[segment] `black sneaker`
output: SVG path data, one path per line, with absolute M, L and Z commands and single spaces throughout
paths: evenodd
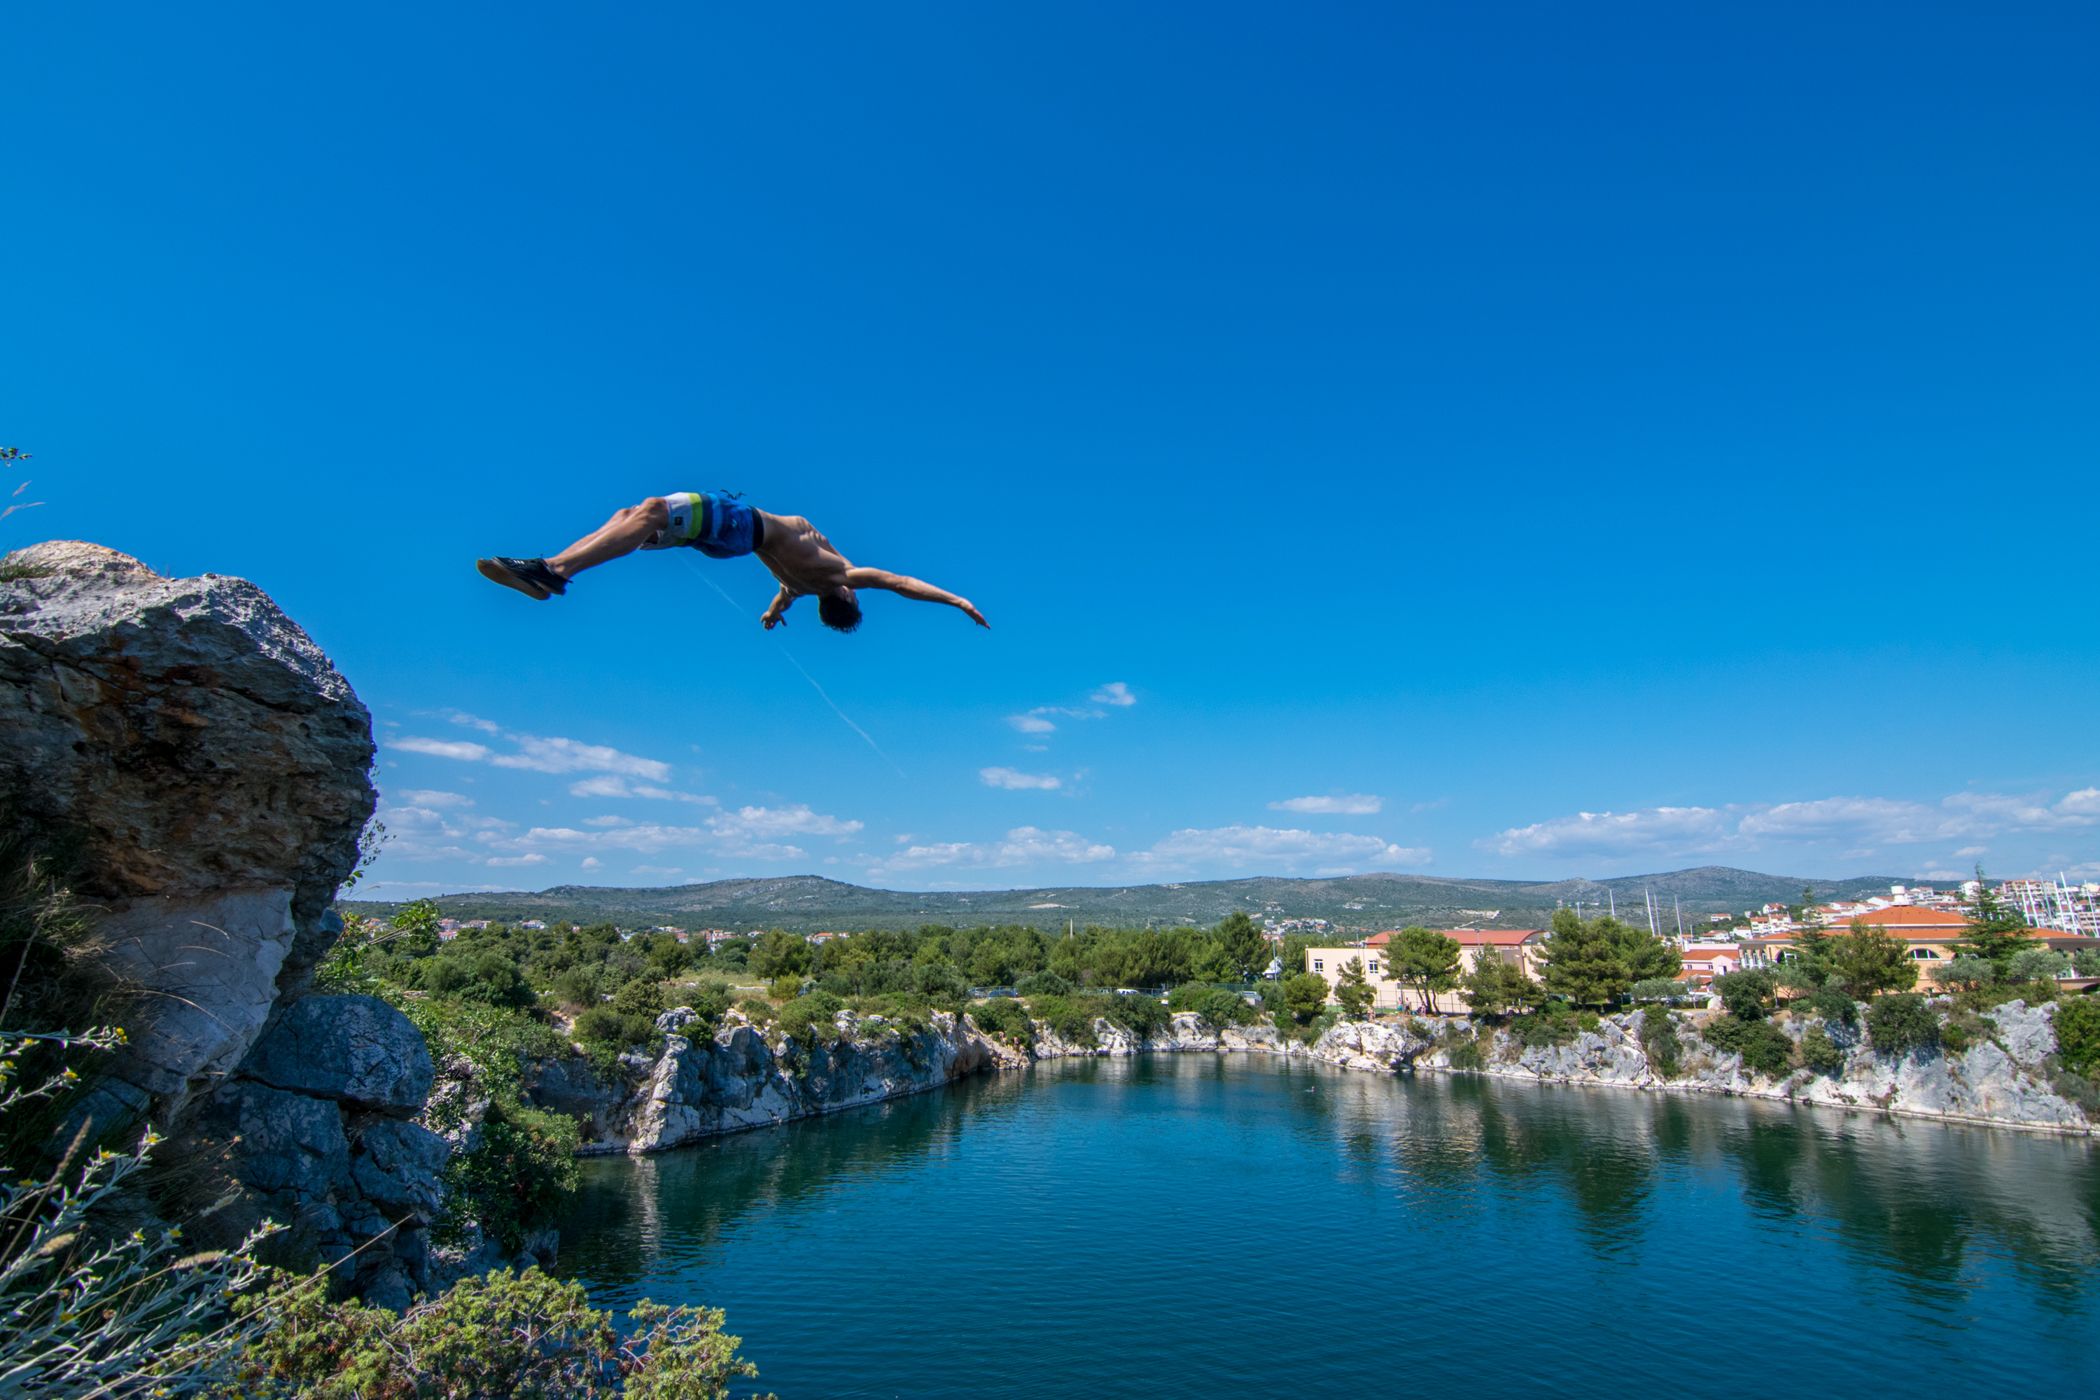
M 476 568 L 486 578 L 540 601 L 565 592 L 567 580 L 552 570 L 542 558 L 523 559 L 504 557 L 478 559 Z

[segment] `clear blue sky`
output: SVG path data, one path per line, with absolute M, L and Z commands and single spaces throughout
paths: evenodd
M 1555 878 L 1726 863 L 1792 874 L 2100 871 L 2095 468 L 2100 441 L 2100 7 L 1908 4 L 1137 6 L 16 5 L 7 9 L 0 439 L 36 452 L 32 509 L 0 524 L 6 542 L 83 536 L 135 553 L 161 571 L 252 577 L 315 635 L 374 710 L 391 827 L 382 892 L 809 872 L 906 889 L 1376 870 Z M 549 552 L 643 495 L 718 486 L 817 521 L 854 561 L 917 573 L 972 597 L 994 625 L 877 595 L 859 636 L 757 626 L 771 586 L 758 563 L 647 554 L 537 606 L 476 577 L 477 554 Z

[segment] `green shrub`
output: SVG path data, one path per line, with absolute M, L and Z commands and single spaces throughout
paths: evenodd
M 1775 973 L 1765 969 L 1748 969 L 1723 974 L 1713 979 L 1713 989 L 1720 997 L 1727 1014 L 1741 1020 L 1762 1019 L 1775 1008 L 1779 982 Z
M 1058 1038 L 1072 1044 L 1092 1048 L 1099 1044 L 1094 1021 L 1107 1013 L 1106 998 L 1095 996 L 1036 995 L 1028 999 L 1029 1008 L 1036 1018 L 1046 1023 Z
M 2058 1002 L 2053 1019 L 2060 1063 L 2073 1074 L 2091 1077 L 2100 1067 L 2100 999 L 2078 998 Z
M 456 1242 L 472 1223 L 512 1253 L 521 1248 L 527 1233 L 552 1223 L 579 1181 L 575 1154 L 581 1138 L 577 1122 L 564 1116 L 526 1106 L 495 1101 L 489 1106 L 473 1150 L 453 1156 L 445 1168 L 446 1210 L 434 1229 L 441 1242 Z
M 1272 986 L 1278 998 L 1270 1007 L 1302 1026 L 1308 1024 L 1324 1010 L 1328 995 L 1328 985 L 1324 977 L 1314 973 L 1301 973 L 1283 978 Z M 1270 1000 L 1266 990 L 1263 999 Z
M 971 1005 L 969 1012 L 972 1021 L 986 1034 L 1025 1048 L 1033 1043 L 1033 1024 L 1026 1007 L 1016 998 L 1000 998 Z
M 643 1017 L 651 1021 L 668 1009 L 663 983 L 653 978 L 643 977 L 629 981 L 615 991 L 609 1004 L 613 1010 L 623 1015 Z
M 1799 1046 L 1802 1061 L 1805 1067 L 1817 1074 L 1834 1077 L 1842 1071 L 1846 1058 L 1844 1052 L 1831 1037 L 1823 1024 L 1819 1023 L 1809 1027 L 1805 1032 Z
M 1722 1050 L 1740 1055 L 1745 1067 L 1766 1078 L 1778 1078 L 1788 1073 L 1792 1066 L 1793 1043 L 1785 1033 L 1769 1021 L 1762 1019 L 1748 1019 L 1725 1013 L 1711 1022 L 1704 1029 L 1705 1040 Z
M 801 995 L 804 979 L 798 974 L 789 974 L 771 980 L 768 985 L 768 995 L 778 1002 L 790 1002 Z
M 1439 1031 L 1439 1043 L 1453 1069 L 1475 1071 L 1485 1069 L 1485 1054 L 1478 1035 L 1468 1028 L 1462 1028 L 1458 1023 L 1448 1023 Z
M 419 1400 L 423 1397 L 531 1396 L 544 1400 L 591 1400 L 624 1395 L 630 1400 L 724 1400 L 731 1383 L 757 1374 L 738 1354 L 740 1338 L 722 1333 L 723 1314 L 717 1310 L 661 1307 L 643 1300 L 630 1311 L 627 1327 L 615 1327 L 612 1314 L 590 1308 L 584 1287 L 529 1269 L 520 1275 L 506 1270 L 463 1280 L 442 1296 L 399 1315 L 353 1303 L 331 1303 L 319 1282 L 295 1281 L 239 1303 L 239 1315 L 259 1334 L 239 1364 L 239 1384 L 217 1394 L 269 1400 Z
M 1156 997 L 1147 995 L 1117 995 L 1108 999 L 1106 1018 L 1113 1024 L 1141 1038 L 1150 1038 L 1167 1030 L 1171 1022 L 1171 1013 Z
M 1229 1026 L 1251 1024 L 1258 1018 L 1256 1011 L 1239 992 L 1230 989 L 1199 984 L 1184 984 L 1173 989 L 1168 998 L 1168 1009 L 1178 1012 L 1193 1012 L 1212 1030 L 1221 1030 Z
M 1647 978 L 1633 984 L 1629 994 L 1632 1001 L 1636 1003 L 1661 1002 L 1673 1001 L 1685 995 L 1686 985 L 1673 978 Z
M 1021 977 L 1014 988 L 1021 997 L 1052 996 L 1069 996 L 1077 990 L 1075 984 L 1067 978 L 1053 971 L 1044 970 Z
M 1849 1027 L 1858 1025 L 1858 1005 L 1848 993 L 1837 987 L 1825 985 L 1814 990 L 1805 1002 L 1806 1007 L 1827 1021 Z
M 615 1054 L 639 1046 L 647 1046 L 656 1036 L 654 1017 L 624 1014 L 609 1006 L 598 1006 L 583 1012 L 574 1020 L 573 1031 L 576 1040 L 594 1050 Z
M 836 1015 L 846 1007 L 842 999 L 828 992 L 817 991 L 791 1000 L 780 1009 L 775 1019 L 780 1032 L 789 1039 L 813 1044 L 819 1041 L 829 1041 L 836 1036 Z
M 1948 1052 L 1959 1055 L 1976 1045 L 1988 1042 L 1992 1036 L 1992 1026 L 1974 1011 L 1961 1007 L 1957 1007 L 1948 1013 L 1939 1030 L 1939 1042 Z
M 770 1001 L 759 997 L 745 997 L 736 1002 L 736 1008 L 744 1014 L 746 1018 L 756 1025 L 766 1025 L 774 1019 L 775 1007 Z
M 1572 1042 L 1581 1031 L 1582 1027 L 1576 1011 L 1566 1000 L 1554 999 L 1543 1003 L 1530 1013 L 1513 1018 L 1510 1029 L 1519 1043 L 1528 1049 L 1541 1049 Z
M 135 1396 L 189 1394 L 229 1375 L 241 1345 L 262 1333 L 266 1323 L 257 1317 L 228 1323 L 222 1317 L 225 1298 L 256 1283 L 261 1273 L 252 1256 L 255 1245 L 277 1227 L 266 1227 L 229 1251 L 194 1254 L 178 1249 L 176 1233 L 161 1228 L 98 1230 L 105 1208 L 124 1205 L 137 1189 L 126 1180 L 144 1168 L 159 1137 L 148 1131 L 133 1149 L 93 1150 L 76 1140 L 54 1168 L 33 1175 L 0 1171 L 0 1316 L 5 1318 L 5 1345 L 0 1350 L 0 1393 L 9 1396 Z M 0 1156 L 29 1156 L 36 1150 L 17 1140 L 28 1110 L 47 1105 L 78 1081 L 68 1061 L 121 1044 L 121 1032 L 105 1029 L 76 1035 L 13 1033 L 0 1042 Z M 49 1074 L 25 1088 L 16 1087 L 25 1056 L 37 1049 L 54 1064 Z
M 1666 1078 L 1675 1077 L 1682 1069 L 1681 1046 L 1674 1018 L 1660 1007 L 1648 1007 L 1641 1012 L 1640 1039 L 1652 1070 Z
M 1915 993 L 1899 993 L 1882 996 L 1870 1003 L 1867 1012 L 1867 1026 L 1875 1051 L 1895 1056 L 1933 1047 L 1939 1040 L 1939 1019 L 1923 996 Z

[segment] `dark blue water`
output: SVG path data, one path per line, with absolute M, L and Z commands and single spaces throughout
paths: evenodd
M 593 1161 L 564 1235 L 563 1269 L 588 1282 L 600 1306 L 648 1298 L 722 1306 L 767 1386 L 790 1400 L 969 1397 L 1590 1396 L 1602 1397 L 1854 1395 L 1929 1386 L 1934 1397 L 2050 1394 L 2100 1385 L 2100 1149 L 2087 1142 L 1731 1101 L 1334 1071 L 1252 1057 L 1158 1056 L 1134 1062 L 1070 1061 L 646 1160 Z

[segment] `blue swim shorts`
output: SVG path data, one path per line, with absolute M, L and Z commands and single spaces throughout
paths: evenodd
M 756 510 L 724 494 L 704 492 L 680 492 L 662 497 L 670 515 L 666 527 L 641 546 L 645 549 L 692 547 L 711 557 L 726 559 L 750 554 L 763 544 L 763 524 Z

